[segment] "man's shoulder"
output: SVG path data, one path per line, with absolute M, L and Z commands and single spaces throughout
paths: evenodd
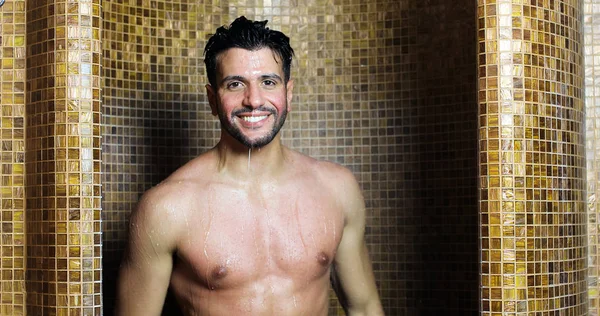
M 364 213 L 364 204 L 360 186 L 352 171 L 344 166 L 335 162 L 324 160 L 320 160 L 303 155 L 303 158 L 298 159 L 298 169 L 303 174 L 310 179 L 307 183 L 318 188 L 330 197 L 338 202 L 343 211 L 346 218 L 354 218 Z
M 206 179 L 192 175 L 190 171 L 183 170 L 179 170 L 155 186 L 149 189 L 142 195 L 137 204 L 136 211 L 146 217 L 151 221 L 157 220 L 161 225 L 168 224 L 176 224 L 181 217 L 191 210 L 195 201 L 194 198 L 198 196 Z
M 152 206 L 152 209 L 167 209 L 176 208 L 180 210 L 184 210 L 188 208 L 189 204 L 194 202 L 192 198 L 197 196 L 210 182 L 214 173 L 213 167 L 214 163 L 211 163 L 212 156 L 210 151 L 197 157 L 180 167 L 160 183 L 145 192 L 139 202 L 143 206 Z
M 142 196 L 139 202 L 143 204 L 149 204 L 155 206 L 165 207 L 184 200 L 185 196 L 188 194 L 189 188 L 189 180 L 186 180 L 174 178 L 167 178 L 160 183 L 146 191 Z
M 213 169 L 216 164 L 214 150 L 210 150 L 204 153 L 203 153 L 181 166 L 170 175 L 166 180 L 170 184 L 186 182 L 192 182 L 197 183 L 203 179 L 206 179 L 206 174 L 210 174 L 215 171 Z
M 295 161 L 297 161 L 298 165 L 302 170 L 310 172 L 313 175 L 321 180 L 329 183 L 346 182 L 356 182 L 355 178 L 353 174 L 349 169 L 342 165 L 332 161 L 317 159 L 296 151 L 293 151 L 296 155 Z

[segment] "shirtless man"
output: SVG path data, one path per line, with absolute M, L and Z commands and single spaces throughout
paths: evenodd
M 222 128 L 220 141 L 215 147 L 182 167 L 160 184 L 145 193 L 131 217 L 129 244 L 120 272 L 117 315 L 129 316 L 160 314 L 169 284 L 185 315 L 327 315 L 331 272 L 338 296 L 348 315 L 383 315 L 364 239 L 365 205 L 357 182 L 349 171 L 335 164 L 313 159 L 281 145 L 279 130 L 283 124 L 292 99 L 293 82 L 290 78 L 290 68 L 293 52 L 286 35 L 265 27 L 266 22 L 252 22 L 240 16 L 228 28 L 220 27 L 207 43 L 205 57 L 209 82 L 206 88 L 212 113 L 219 118 Z

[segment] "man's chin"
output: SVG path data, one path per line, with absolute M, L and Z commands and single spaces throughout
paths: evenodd
M 245 130 L 239 127 L 235 127 L 231 125 L 224 129 L 231 137 L 241 144 L 248 148 L 254 149 L 258 149 L 266 146 L 272 142 L 275 138 L 279 131 L 281 127 L 275 130 L 271 127 L 263 126 L 262 128 L 253 130 Z
M 254 137 L 250 137 L 247 135 L 242 134 L 239 130 L 235 130 L 237 131 L 229 132 L 230 136 L 242 145 L 248 148 L 254 149 L 258 149 L 263 147 L 267 145 L 273 141 L 275 135 L 258 135 Z
M 261 138 L 252 140 L 244 139 L 246 140 L 237 140 L 239 141 L 244 145 L 249 148 L 254 149 L 259 149 L 266 146 L 267 145 L 272 142 L 273 138 L 274 137 L 269 137 L 265 138 Z

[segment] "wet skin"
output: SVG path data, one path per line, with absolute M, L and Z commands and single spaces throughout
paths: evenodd
M 189 179 L 173 185 L 179 191 L 186 192 L 189 185 L 199 188 L 190 205 L 198 205 L 187 211 L 187 221 L 194 224 L 177 249 L 177 261 L 173 270 L 171 285 L 176 296 L 189 315 L 327 315 L 330 267 L 343 234 L 344 218 L 340 203 L 332 197 L 330 187 L 314 174 L 321 166 L 316 162 L 299 155 L 291 159 L 298 165 L 272 181 L 245 182 L 223 180 L 216 177 L 207 181 L 196 181 Z
M 186 315 L 328 315 L 329 276 L 333 267 L 342 284 L 339 290 L 349 299 L 349 315 L 383 315 L 364 241 L 365 207 L 357 182 L 348 170 L 336 164 L 316 160 L 289 149 L 281 144 L 278 126 L 282 125 L 292 97 L 293 81 L 284 82 L 281 64 L 269 49 L 251 51 L 235 48 L 220 54 L 216 87 L 206 86 L 212 113 L 218 115 L 222 125 L 221 139 L 216 147 L 185 165 L 160 184 L 145 193 L 131 217 L 129 243 L 120 272 L 117 315 L 159 315 L 169 284 Z

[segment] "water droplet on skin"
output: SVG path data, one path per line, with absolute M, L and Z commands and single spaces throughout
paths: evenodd
M 250 172 L 250 168 L 251 154 L 252 149 L 250 147 L 248 150 L 248 172 Z
M 299 197 L 297 194 L 296 198 L 294 210 L 297 225 L 298 233 L 300 237 L 304 250 L 305 254 L 309 253 L 308 252 L 308 250 L 306 246 L 302 232 L 300 221 L 299 212 L 299 207 L 298 205 Z
M 258 243 L 258 234 L 257 229 L 251 229 L 254 235 L 253 237 L 255 248 L 257 258 L 258 256 L 259 258 L 259 253 L 260 247 Z M 247 211 L 250 211 L 252 214 L 253 219 L 254 223 L 253 224 L 254 228 L 258 228 L 259 227 L 259 223 L 257 215 L 255 211 L 254 212 L 251 208 Z
M 335 219 L 333 222 L 333 240 L 335 243 L 336 239 L 336 228 Z
M 185 220 L 187 235 L 187 240 L 189 246 L 191 243 L 190 231 L 188 218 L 188 214 L 186 212 L 185 216 Z
M 259 189 L 257 196 L 266 216 L 267 227 L 267 231 L 265 232 L 266 236 L 266 245 L 267 243 L 266 252 L 266 258 L 268 258 L 267 263 L 268 271 L 273 271 L 272 263 L 271 257 L 272 259 L 271 250 L 271 242 L 272 226 L 273 226 L 269 208 L 267 205 L 266 200 L 263 195 L 263 191 Z M 273 283 L 271 278 L 269 278 L 269 286 L 271 290 L 271 294 L 274 295 L 275 291 Z
M 145 230 L 144 231 L 149 239 L 152 246 L 152 248 L 156 256 L 158 256 L 158 253 L 156 248 L 158 245 L 158 243 L 155 243 L 153 240 L 152 235 Z M 151 230 L 151 234 L 152 233 L 155 231 Z M 149 254 L 148 255 L 149 257 Z
M 207 248 L 213 217 L 214 216 L 212 204 L 212 199 L 215 195 L 215 192 L 213 192 L 213 187 L 208 188 L 209 193 L 208 198 L 208 204 L 207 206 L 209 214 L 209 217 L 204 238 L 204 243 L 203 252 L 206 259 L 206 268 L 205 275 L 207 283 L 209 290 L 214 290 L 214 286 L 210 284 L 211 277 L 210 274 L 210 262 L 208 253 Z M 209 302 L 206 304 L 210 305 L 210 295 L 206 297 Z M 209 313 L 210 316 L 210 310 Z

